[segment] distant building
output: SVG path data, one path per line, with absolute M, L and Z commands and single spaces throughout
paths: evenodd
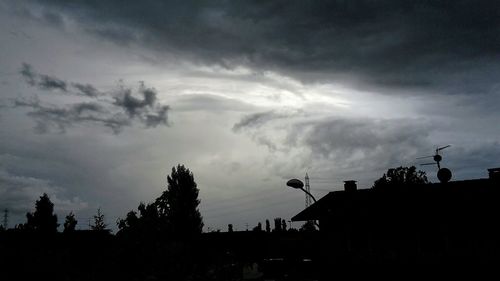
M 420 185 L 412 185 L 383 190 L 371 189 L 357 189 L 354 181 L 346 181 L 345 190 L 331 192 L 292 218 L 292 221 L 319 220 L 321 235 L 321 261 L 332 264 L 353 263 L 424 263 L 437 264 L 452 262 L 478 262 L 491 263 L 500 261 L 500 169 L 489 169 L 489 178 Z

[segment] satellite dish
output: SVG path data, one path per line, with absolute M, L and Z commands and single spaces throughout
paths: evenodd
M 286 183 L 286 185 L 296 189 L 302 189 L 304 186 L 303 182 L 297 179 L 292 179 L 290 180 Z
M 437 154 L 433 156 L 433 160 L 437 162 L 440 162 L 442 160 L 442 156 L 438 154 Z
M 452 173 L 449 169 L 445 168 L 440 168 L 437 174 L 437 176 L 441 183 L 445 183 L 449 181 L 452 177 Z

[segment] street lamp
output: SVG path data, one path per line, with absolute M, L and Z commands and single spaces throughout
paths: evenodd
M 291 179 L 286 183 L 287 185 L 288 186 L 295 189 L 300 189 L 313 199 L 314 203 L 318 202 L 317 201 L 313 195 L 308 191 L 303 188 L 304 187 L 304 183 L 301 180 L 297 179 Z M 314 219 L 313 221 L 314 225 L 320 228 L 320 225 Z
M 315 203 L 317 202 L 317 201 L 313 195 L 309 192 L 303 188 L 304 186 L 303 182 L 298 179 L 291 179 L 285 184 L 288 184 L 286 185 L 295 189 L 299 189 L 306 193 L 306 194 L 312 198 Z

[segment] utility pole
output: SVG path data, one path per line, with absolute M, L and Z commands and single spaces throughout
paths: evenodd
M 4 213 L 3 226 L 5 230 L 8 228 L 8 214 L 9 212 L 7 208 L 4 211 Z
M 312 202 L 311 198 L 309 194 L 310 194 L 310 187 L 308 173 L 306 173 L 305 178 L 305 188 L 306 192 L 305 199 L 305 208 L 308 208 L 312 203 Z

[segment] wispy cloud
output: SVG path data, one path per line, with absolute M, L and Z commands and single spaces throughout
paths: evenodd
M 157 99 L 157 90 L 147 87 L 144 82 L 140 82 L 138 90 L 134 90 L 121 84 L 115 92 L 102 92 L 90 84 L 68 83 L 59 78 L 37 73 L 30 64 L 23 63 L 20 73 L 28 85 L 37 87 L 42 90 L 68 93 L 91 98 L 92 102 L 84 101 L 71 104 L 59 105 L 47 105 L 43 103 L 38 95 L 29 99 L 23 98 L 16 99 L 13 106 L 17 108 L 23 107 L 32 109 L 27 114 L 35 120 L 37 124 L 35 128 L 38 133 L 49 133 L 54 126 L 60 132 L 65 132 L 67 128 L 71 127 L 76 124 L 89 123 L 101 125 L 109 128 L 116 134 L 121 132 L 124 127 L 133 125 L 134 120 L 148 128 L 163 125 L 167 126 L 169 106 L 161 104 Z M 68 84 L 77 91 L 70 90 Z
M 42 74 L 38 74 L 38 73 L 34 71 L 31 65 L 26 63 L 23 63 L 21 68 L 20 73 L 26 81 L 28 85 L 36 87 L 39 89 L 44 90 L 50 91 L 55 90 L 59 90 L 63 92 L 67 92 L 68 91 L 66 82 L 62 80 L 52 76 Z

